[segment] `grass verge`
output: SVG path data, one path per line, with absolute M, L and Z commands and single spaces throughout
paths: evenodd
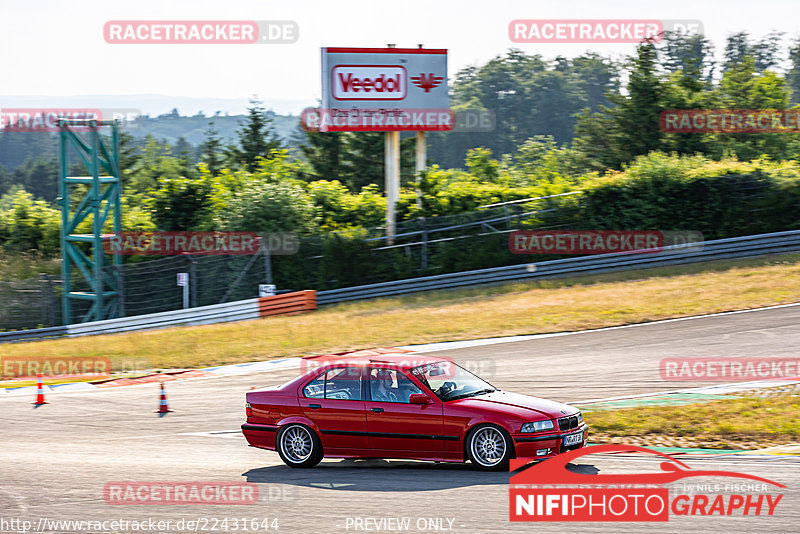
M 748 449 L 800 442 L 800 390 L 770 397 L 727 398 L 723 400 L 679 406 L 640 407 L 592 412 L 586 415 L 586 421 L 590 425 L 591 441 L 598 443 L 626 443 L 646 446 L 659 445 L 723 449 Z
M 524 282 L 491 287 L 433 292 L 332 306 L 305 315 L 272 317 L 253 321 L 202 326 L 174 328 L 145 332 L 51 340 L 2 346 L 2 358 L 51 357 L 110 357 L 114 369 L 186 368 L 237 363 L 281 357 L 334 352 L 352 349 L 488 337 L 589 329 L 795 302 L 800 301 L 800 254 L 754 260 L 744 260 L 684 266 L 567 279 Z

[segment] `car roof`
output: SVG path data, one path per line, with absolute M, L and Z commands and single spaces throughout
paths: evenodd
M 409 370 L 422 365 L 447 361 L 451 360 L 442 358 L 409 353 L 404 354 L 390 354 L 355 356 L 338 356 L 334 358 L 326 358 L 320 362 L 320 367 L 326 367 L 347 365 L 360 366 L 380 366 L 381 364 L 400 369 Z

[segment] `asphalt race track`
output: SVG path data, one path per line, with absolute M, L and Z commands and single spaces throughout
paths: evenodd
M 284 371 L 172 382 L 166 385 L 172 414 L 157 417 L 158 387 L 152 383 L 93 392 L 50 395 L 50 404 L 33 409 L 31 399 L 18 396 L 0 399 L 0 451 L 0 520 L 19 519 L 31 521 L 34 529 L 55 519 L 99 521 L 113 519 L 172 521 L 171 533 L 191 530 L 174 526 L 180 521 L 202 520 L 196 531 L 210 531 L 215 518 L 277 519 L 280 532 L 389 532 L 374 521 L 390 518 L 409 518 L 409 530 L 477 532 L 676 532 L 797 532 L 800 524 L 800 458 L 754 456 L 698 457 L 681 458 L 692 468 L 743 472 L 775 480 L 789 486 L 773 517 L 672 517 L 669 523 L 509 523 L 508 473 L 481 473 L 465 465 L 373 460 L 355 461 L 327 460 L 310 471 L 286 468 L 275 453 L 249 448 L 237 430 L 244 419 L 244 393 L 252 386 L 278 385 L 297 373 Z M 447 355 L 483 369 L 485 378 L 502 389 L 573 402 L 605 397 L 668 390 L 716 383 L 663 382 L 657 364 L 666 356 L 793 356 L 800 343 L 800 305 L 781 308 L 443 351 Z M 116 481 L 188 481 L 251 482 L 259 484 L 260 503 L 248 506 L 162 505 L 108 505 L 102 496 L 105 483 Z M 634 456 L 594 455 L 571 468 L 586 473 L 654 472 L 657 464 Z M 38 531 L 80 531 L 75 528 L 43 529 Z M 689 483 L 718 482 L 691 479 Z

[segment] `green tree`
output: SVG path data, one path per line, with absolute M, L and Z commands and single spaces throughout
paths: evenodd
M 305 140 L 300 146 L 300 150 L 313 169 L 313 178 L 323 180 L 335 180 L 343 176 L 344 139 L 346 134 L 337 132 L 305 132 Z
M 458 113 L 471 113 L 488 112 L 494 116 L 494 129 L 490 131 L 457 131 L 430 134 L 430 151 L 432 158 L 444 166 L 463 167 L 466 152 L 479 145 L 488 148 L 498 155 L 513 153 L 519 145 L 532 136 L 543 134 L 551 135 L 560 143 L 571 142 L 577 113 L 585 108 L 595 111 L 604 105 L 611 105 L 605 94 L 617 90 L 618 69 L 615 63 L 596 54 L 587 54 L 571 59 L 560 57 L 548 62 L 537 55 L 527 55 L 517 50 L 511 50 L 505 55 L 496 57 L 483 66 L 465 68 L 457 74 L 452 87 L 451 107 Z
M 273 119 L 263 106 L 260 100 L 252 98 L 248 110 L 248 116 L 237 132 L 238 145 L 230 145 L 227 150 L 228 161 L 234 166 L 240 167 L 252 172 L 256 168 L 258 158 L 271 158 L 274 151 L 281 149 L 281 142 L 273 130 Z
M 9 173 L 4 165 L 0 164 L 0 197 L 11 189 L 12 184 Z
M 780 32 L 773 31 L 768 34 L 752 47 L 751 53 L 755 60 L 755 65 L 756 71 L 760 73 L 778 66 L 781 61 L 782 42 L 784 34 Z
M 785 109 L 789 102 L 789 92 L 784 78 L 771 71 L 757 72 L 754 58 L 747 56 L 740 63 L 729 68 L 725 73 L 714 93 L 716 100 L 721 108 L 730 109 Z M 782 133 L 765 133 L 761 134 L 743 133 L 717 133 L 714 137 L 719 153 L 726 151 L 734 153 L 741 159 L 747 160 L 759 157 L 763 154 L 775 159 L 790 157 L 790 143 L 792 136 Z
M 669 73 L 681 72 L 683 83 L 698 89 L 711 84 L 714 73 L 716 67 L 713 44 L 705 36 L 697 34 L 691 35 L 679 32 L 665 32 L 664 37 L 658 49 L 661 55 L 660 63 Z
M 315 207 L 309 196 L 299 185 L 287 181 L 277 183 L 251 183 L 232 195 L 227 204 L 226 217 L 223 223 L 223 229 L 233 231 L 271 232 L 284 231 L 293 231 L 306 235 L 316 232 L 318 227 Z
M 223 144 L 215 125 L 214 121 L 210 121 L 208 127 L 205 131 L 206 139 L 201 148 L 201 154 L 200 161 L 206 164 L 211 175 L 216 176 L 222 170 L 224 157 Z
M 58 251 L 60 244 L 60 211 L 51 207 L 44 200 L 35 200 L 32 194 L 17 186 L 11 191 L 0 199 L 0 242 L 4 249 L 11 251 L 25 252 L 37 250 L 47 255 L 53 255 Z
M 787 86 L 791 92 L 791 104 L 800 104 L 800 36 L 793 43 L 789 50 L 789 58 L 790 66 L 786 76 L 786 82 Z
M 136 205 L 151 191 L 157 189 L 159 180 L 163 178 L 176 179 L 182 177 L 185 169 L 179 160 L 171 156 L 171 148 L 169 144 L 159 143 L 152 135 L 148 135 L 145 140 L 145 145 L 140 156 L 136 161 L 127 179 L 124 183 L 125 191 Z
M 147 202 L 152 220 L 158 229 L 166 231 L 186 231 L 204 229 L 203 226 L 209 217 L 208 211 L 211 206 L 211 183 L 204 178 L 190 179 L 182 177 L 178 178 L 162 178 L 158 180 L 158 187 L 150 193 Z
M 135 139 L 131 133 L 122 129 L 119 133 L 119 155 L 121 171 L 123 175 L 123 180 L 126 175 L 126 171 L 132 172 L 138 161 L 141 156 L 139 143 Z
M 466 159 L 466 164 L 471 174 L 480 180 L 485 181 L 497 181 L 499 165 L 498 161 L 492 158 L 492 151 L 484 147 L 480 147 L 468 151 Z
M 21 166 L 17 167 L 11 175 L 9 181 L 14 184 L 21 185 L 36 198 L 42 199 L 51 202 L 55 200 L 58 195 L 58 187 L 59 165 L 58 161 L 54 158 L 48 158 L 40 157 L 35 159 L 30 157 L 25 160 Z
M 758 42 L 752 43 L 747 32 L 742 31 L 728 37 L 724 54 L 725 59 L 724 70 L 726 71 L 744 62 L 745 58 L 749 57 L 753 58 L 755 71 L 761 73 L 778 65 L 781 60 L 780 56 L 782 45 L 783 33 L 774 31 L 769 33 Z
M 195 148 L 182 136 L 178 138 L 178 140 L 173 151 L 173 156 L 179 160 L 182 167 L 184 176 L 189 177 L 194 177 L 194 168 L 196 163 L 194 154 Z
M 581 108 L 588 108 L 593 112 L 598 111 L 601 106 L 607 106 L 611 104 L 607 94 L 618 91 L 619 85 L 619 72 L 616 63 L 595 53 L 587 53 L 570 59 L 567 71 L 570 75 L 572 82 L 581 96 Z
M 343 140 L 344 156 L 340 177 L 351 191 L 358 191 L 363 187 L 370 184 L 376 184 L 382 191 L 384 187 L 384 140 L 385 136 L 383 132 L 356 132 L 345 135 Z M 326 133 L 321 135 L 330 135 Z
M 658 74 L 658 58 L 656 46 L 651 42 L 644 42 L 638 46 L 636 56 L 629 59 L 627 66 L 629 74 L 625 94 L 608 95 L 614 107 L 602 107 L 599 113 L 582 112 L 578 117 L 574 147 L 584 154 L 587 160 L 599 170 L 610 167 L 617 168 L 636 157 L 660 148 L 663 137 L 659 124 L 659 114 L 663 109 L 664 85 Z
M 726 43 L 724 54 L 724 59 L 723 70 L 728 70 L 734 66 L 741 63 L 746 57 L 751 55 L 751 47 L 749 39 L 749 34 L 745 31 L 740 31 L 728 37 Z

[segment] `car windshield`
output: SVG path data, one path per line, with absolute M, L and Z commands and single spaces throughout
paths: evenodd
M 444 361 L 418 366 L 411 372 L 443 401 L 448 401 L 480 395 L 497 391 L 492 385 L 452 362 Z

